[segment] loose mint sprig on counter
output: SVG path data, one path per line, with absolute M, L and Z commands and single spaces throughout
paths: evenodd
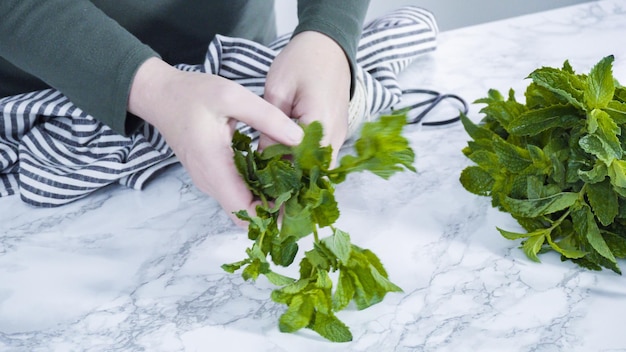
M 300 145 L 292 147 L 277 144 L 266 148 L 260 152 L 253 149 L 251 138 L 236 131 L 232 143 L 236 167 L 253 193 L 263 203 L 256 208 L 256 216 L 244 210 L 236 213 L 238 218 L 249 223 L 248 236 L 254 243 L 246 250 L 247 258 L 234 263 L 221 265 L 224 270 L 231 273 L 241 269 L 244 280 L 255 280 L 262 274 L 273 284 L 280 287 L 271 292 L 271 300 L 287 305 L 287 311 L 279 318 L 279 329 L 283 332 L 294 332 L 304 328 L 311 329 L 332 342 L 352 341 L 350 329 L 334 314 L 354 302 L 359 311 L 383 300 L 387 292 L 401 292 L 400 288 L 391 282 L 379 258 L 370 250 L 361 248 L 352 243 L 349 234 L 334 226 L 340 213 L 334 194 L 334 185 L 344 181 L 349 173 L 361 171 L 369 171 L 385 179 L 400 171 L 407 170 L 414 171 L 415 154 L 401 133 L 407 121 L 404 114 L 380 116 L 377 121 L 365 123 L 354 146 L 356 154 L 342 157 L 337 167 L 330 170 L 332 147 L 320 145 L 323 132 L 320 122 L 313 122 L 304 128 L 305 135 Z M 299 249 L 299 242 L 312 236 L 312 249 L 305 252 L 299 264 L 299 278 L 292 278 L 274 271 L 275 266 L 288 267 L 293 264 Z M 330 236 L 320 238 L 320 228 L 330 228 Z M 330 276 L 330 272 L 338 272 L 335 284 Z
M 626 257 L 626 161 L 624 152 L 626 119 L 626 88 L 620 85 L 612 74 L 613 56 L 607 56 L 597 63 L 588 75 L 575 73 L 567 60 L 561 69 L 546 67 L 538 68 L 528 76 L 533 82 L 526 88 L 524 104 L 516 101 L 514 91 L 510 90 L 507 100 L 496 90 L 489 90 L 488 97 L 475 101 L 486 105 L 480 112 L 486 114 L 478 125 L 465 116 L 461 119 L 471 139 L 462 152 L 477 165 L 462 170 L 460 180 L 464 188 L 473 193 L 491 197 L 493 206 L 512 215 L 527 232 L 521 234 L 497 228 L 504 238 L 522 241 L 522 249 L 529 258 L 538 262 L 538 254 L 547 251 L 557 251 L 563 260 L 570 260 L 588 269 L 600 270 L 604 267 L 621 274 L 617 259 Z

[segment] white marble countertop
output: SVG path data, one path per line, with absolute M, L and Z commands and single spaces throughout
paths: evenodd
M 511 217 L 490 207 L 490 199 L 469 194 L 458 182 L 459 173 L 470 162 L 460 153 L 468 138 L 459 124 L 441 128 L 412 127 L 406 132 L 417 155 L 417 173 L 402 173 L 385 182 L 370 174 L 359 174 L 337 187 L 337 195 L 341 210 L 340 227 L 350 233 L 355 244 L 375 250 L 385 265 L 393 281 L 404 289 L 404 293 L 392 293 L 381 303 L 361 312 L 350 308 L 338 314 L 354 333 L 353 343 L 331 344 L 308 330 L 289 335 L 278 331 L 277 320 L 284 308 L 268 299 L 273 286 L 260 279 L 257 283 L 244 282 L 239 275 L 223 273 L 220 264 L 240 260 L 249 242 L 243 230 L 235 228 L 213 200 L 199 193 L 179 166 L 168 169 L 140 192 L 114 185 L 76 203 L 53 209 L 36 209 L 23 204 L 18 197 L 0 198 L 0 351 L 473 351 L 626 351 L 623 320 L 626 315 L 626 279 L 610 271 L 589 272 L 552 254 L 543 254 L 541 265 L 527 260 L 516 242 L 503 239 L 495 228 L 518 229 Z M 560 67 L 567 58 L 579 73 L 586 72 L 605 55 L 615 54 L 614 75 L 626 82 L 626 0 L 607 0 L 441 33 L 438 50 L 413 63 L 401 76 L 402 86 L 434 89 L 459 94 L 469 101 L 485 96 L 489 88 L 522 92 L 529 82 L 524 77 L 540 66 Z M 478 106 L 471 105 L 470 118 L 479 120 Z

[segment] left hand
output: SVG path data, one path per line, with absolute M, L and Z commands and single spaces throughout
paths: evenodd
M 267 75 L 264 97 L 267 101 L 276 106 L 288 116 L 298 120 L 305 125 L 317 120 L 321 122 L 324 129 L 324 135 L 322 139 L 322 145 L 331 145 L 333 149 L 333 161 L 331 165 L 335 163 L 339 149 L 345 141 L 348 128 L 348 113 L 350 94 L 351 73 L 348 60 L 342 48 L 331 38 L 321 33 L 312 31 L 304 31 L 293 37 L 289 43 L 274 60 Z M 275 142 L 263 134 L 260 139 L 261 148 Z

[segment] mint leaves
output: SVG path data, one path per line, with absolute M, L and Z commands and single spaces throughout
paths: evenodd
M 244 280 L 255 280 L 262 274 L 278 288 L 271 293 L 272 300 L 286 305 L 287 309 L 278 321 L 281 332 L 294 332 L 304 328 L 311 329 L 332 342 L 352 341 L 352 335 L 348 327 L 334 315 L 353 302 L 360 311 L 381 301 L 388 292 L 401 292 L 400 288 L 391 282 L 380 260 L 373 252 L 353 244 L 349 234 L 333 226 L 340 214 L 334 194 L 334 185 L 344 181 L 350 172 L 369 171 L 385 179 L 400 171 L 407 170 L 415 171 L 413 164 L 415 156 L 407 140 L 401 135 L 407 116 L 400 114 L 380 116 L 378 121 L 365 123 L 355 146 L 356 155 L 344 155 L 336 168 L 330 170 L 332 148 L 319 146 L 323 132 L 320 122 L 314 122 L 304 128 L 305 136 L 301 144 L 295 147 L 274 144 L 260 152 L 252 149 L 250 137 L 235 132 L 232 144 L 236 167 L 251 190 L 262 202 L 255 216 L 242 211 L 236 213 L 237 217 L 249 223 L 248 236 L 253 243 L 246 251 L 247 258 L 237 262 L 221 265 L 224 270 L 231 273 L 240 270 Z M 299 263 L 299 278 L 292 278 L 278 273 L 275 268 L 292 266 L 299 251 L 301 241 L 312 235 L 312 248 L 304 253 Z M 329 228 L 329 237 L 320 238 L 321 228 Z M 336 272 L 334 281 L 330 275 Z
M 506 98 L 497 90 L 490 90 L 487 97 L 475 101 L 486 105 L 480 112 L 486 114 L 479 124 L 474 124 L 465 116 L 461 119 L 471 139 L 462 152 L 477 165 L 466 167 L 460 175 L 460 181 L 466 190 L 475 194 L 491 197 L 493 206 L 512 215 L 527 232 L 515 233 L 498 229 L 505 238 L 522 241 L 522 249 L 530 259 L 539 262 L 538 254 L 550 250 L 558 252 L 563 260 L 571 260 L 583 267 L 595 270 L 607 268 L 621 274 L 617 259 L 626 257 L 626 162 L 624 150 L 626 143 L 626 88 L 620 85 L 612 75 L 613 56 L 607 56 L 597 63 L 588 74 L 576 74 L 567 60 L 561 69 L 545 67 L 533 71 L 528 77 L 533 81 L 526 89 L 524 104 L 516 101 L 512 89 Z

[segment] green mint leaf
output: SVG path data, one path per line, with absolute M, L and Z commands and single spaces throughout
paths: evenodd
M 543 185 L 545 182 L 545 178 L 540 176 L 528 176 L 526 181 L 526 198 L 531 199 L 543 198 L 545 197 L 550 195 L 545 193 L 547 193 L 547 187 Z
M 603 161 L 606 165 L 610 165 L 616 158 L 616 154 L 607 143 L 607 142 L 597 135 L 595 134 L 591 134 L 584 136 L 579 140 L 579 144 L 582 149 L 586 152 L 590 154 L 594 155 L 599 159 Z
M 287 146 L 280 144 L 272 144 L 272 145 L 265 147 L 262 151 L 259 157 L 262 160 L 269 160 L 274 159 L 279 160 L 291 156 L 294 152 L 293 147 Z
M 321 124 L 319 121 L 315 121 L 304 127 L 304 137 L 301 143 L 297 147 L 293 148 L 294 154 L 294 162 L 299 169 L 304 170 L 310 170 L 314 168 L 317 168 L 321 170 L 327 170 L 330 164 L 332 156 L 332 148 L 329 146 L 323 147 L 320 145 L 323 134 L 323 129 Z
M 463 170 L 460 177 L 460 181 L 464 188 L 470 192 L 475 194 L 480 195 L 486 196 L 490 194 L 494 183 L 494 179 L 488 172 L 477 166 L 469 166 Z
M 618 83 L 616 83 L 615 91 L 614 95 L 615 101 L 626 103 L 626 87 L 622 86 Z
M 310 172 L 308 187 L 300 197 L 299 202 L 310 205 L 312 221 L 320 227 L 325 227 L 333 224 L 338 219 L 340 214 L 338 206 L 334 196 L 334 189 L 328 180 L 320 177 L 317 171 L 319 169 L 315 169 Z
M 300 186 L 300 176 L 296 170 L 290 162 L 286 160 L 275 160 L 272 162 L 267 164 L 264 168 L 257 170 L 256 176 L 262 185 L 263 191 L 264 194 L 272 198 L 276 198 L 285 193 L 289 193 Z
M 336 228 L 331 236 L 325 238 L 321 241 L 338 259 L 342 265 L 347 265 L 350 257 L 351 251 L 351 244 L 349 234 L 341 230 Z
M 621 147 L 621 143 L 618 137 L 621 133 L 621 130 L 613 120 L 606 112 L 599 110 L 593 110 L 589 115 L 588 129 L 590 130 L 590 134 L 585 136 L 580 139 L 579 144 L 586 152 L 594 155 L 604 162 L 606 165 L 610 165 L 613 161 L 622 157 L 623 151 Z
M 608 147 L 615 157 L 615 158 L 620 159 L 623 153 L 620 141 L 618 137 L 621 133 L 621 129 L 610 116 L 609 114 L 601 110 L 593 110 L 590 115 L 594 117 L 597 121 L 598 127 L 596 133 L 603 141 Z
M 626 103 L 618 101 L 612 100 L 606 105 L 608 106 L 602 109 L 602 110 L 609 114 L 610 117 L 618 124 L 622 124 L 626 123 Z
M 279 321 L 279 330 L 282 332 L 294 332 L 299 330 L 308 326 L 314 314 L 314 308 L 313 304 L 310 300 L 305 298 L 305 295 L 297 294 L 292 297 L 290 302 L 289 302 L 287 311 L 280 316 Z
M 475 104 L 482 103 L 486 104 L 490 104 L 494 102 L 504 101 L 505 99 L 503 95 L 498 90 L 494 89 L 489 89 L 488 91 L 488 95 L 487 97 L 478 99 L 474 101 Z
M 595 251 L 603 257 L 613 263 L 617 263 L 615 258 L 603 237 L 599 228 L 598 227 L 591 209 L 588 205 L 584 203 L 571 212 L 574 228 L 578 234 L 584 237 Z
M 580 181 L 578 170 L 586 170 L 592 168 L 594 163 L 597 161 L 595 157 L 584 151 L 584 150 L 580 145 L 580 134 L 572 137 L 569 143 L 569 148 L 566 163 L 566 175 L 565 179 L 567 184 L 574 184 Z
M 251 248 L 246 249 L 246 252 L 251 259 L 255 260 L 255 259 L 260 261 L 261 263 L 265 263 L 267 254 L 263 251 L 262 244 L 258 242 L 255 242 L 252 246 Z
M 232 147 L 234 154 L 234 161 L 236 168 L 251 191 L 257 196 L 261 196 L 262 192 L 260 189 L 261 185 L 256 176 L 256 170 L 255 154 L 251 146 L 252 140 L 249 136 L 245 135 L 238 131 L 235 131 L 232 141 Z
M 279 289 L 274 290 L 271 296 L 272 300 L 278 303 L 288 304 L 293 297 L 300 294 L 305 291 L 306 288 L 310 286 L 311 280 L 308 278 L 302 279 L 302 278 L 294 282 Z
M 499 228 L 497 228 L 497 229 L 503 237 L 510 240 L 514 240 L 532 237 L 543 236 L 547 236 L 545 235 L 550 233 L 550 230 L 544 228 L 538 229 L 534 231 L 526 233 L 519 233 L 507 231 Z
M 330 341 L 335 342 L 347 342 L 352 341 L 353 337 L 348 327 L 333 314 L 322 314 L 318 312 L 309 326 L 313 330 Z
M 597 270 L 601 270 L 602 267 L 607 268 L 611 270 L 620 275 L 622 274 L 621 271 L 615 262 L 613 262 L 592 250 L 591 252 L 581 259 L 585 259 L 597 266 Z
M 611 250 L 615 257 L 622 258 L 626 258 L 626 238 L 620 235 L 610 232 L 606 232 L 603 236 L 608 246 Z
M 613 98 L 615 90 L 614 80 L 612 73 L 612 64 L 615 58 L 611 55 L 606 57 L 605 57 L 593 67 L 590 73 L 587 77 L 587 83 L 585 91 L 584 90 L 585 103 L 589 110 L 596 109 L 600 109 L 606 107 Z
M 388 276 L 379 259 L 374 253 L 369 250 L 360 248 L 353 245 L 349 263 L 347 266 L 341 268 L 342 272 L 345 270 L 352 280 L 354 288 L 354 301 L 358 309 L 364 309 L 381 301 L 388 292 L 401 292 L 400 288 L 388 280 Z
M 610 165 L 608 169 L 608 173 L 611 180 L 611 184 L 612 184 L 617 188 L 626 188 L 626 160 L 614 160 Z
M 402 130 L 406 123 L 406 117 L 402 115 L 387 115 L 379 117 L 379 120 L 365 123 L 362 128 L 360 137 L 355 143 L 356 155 L 346 155 L 342 157 L 337 168 L 328 175 L 334 183 L 342 182 L 348 173 L 352 172 L 369 171 L 383 178 L 387 179 L 397 172 L 407 169 L 415 172 L 414 163 L 415 155 L 408 142 L 402 135 Z
M 294 260 L 299 248 L 296 237 L 292 236 L 284 237 L 277 236 L 273 238 L 272 243 L 271 254 L 273 262 L 277 265 L 286 267 L 292 264 Z
M 363 259 L 376 269 L 383 277 L 387 278 L 388 274 L 381 261 L 375 253 L 368 249 L 365 249 L 352 245 L 352 253 L 357 253 L 363 256 Z
M 582 258 L 576 259 L 572 259 L 572 261 L 581 267 L 585 268 L 589 270 L 593 270 L 597 271 L 602 270 L 602 266 L 596 263 L 596 261 L 589 259 L 593 256 L 591 253 L 586 256 Z M 597 257 L 601 258 L 599 255 Z
M 579 194 L 572 192 L 562 192 L 551 196 L 537 199 L 532 199 L 524 200 L 505 197 L 503 200 L 505 207 L 509 210 L 512 215 L 523 217 L 536 217 L 549 214 L 571 207 L 579 198 Z
M 562 255 L 564 257 L 570 259 L 577 259 L 585 257 L 588 253 L 588 252 L 580 250 L 575 246 L 574 236 L 570 235 L 563 239 L 557 242 L 553 242 L 549 234 L 546 238 L 551 248 Z
M 325 248 L 314 242 L 314 249 L 305 252 L 305 259 L 308 260 L 311 265 L 315 270 L 320 269 L 325 270 L 329 270 L 334 265 L 335 258 L 332 252 L 328 252 Z
M 315 225 L 311 216 L 310 205 L 303 206 L 299 201 L 297 196 L 296 196 L 289 199 L 285 204 L 284 212 L 280 232 L 280 236 L 284 238 L 292 236 L 298 239 L 306 236 L 312 233 L 315 228 Z
M 248 238 L 251 240 L 256 240 L 260 236 L 268 232 L 268 228 L 274 220 L 270 218 L 264 218 L 257 216 L 250 216 L 247 211 L 243 210 L 235 213 L 238 218 L 249 223 L 248 230 Z M 264 210 L 260 205 L 257 209 L 257 212 L 260 213 Z
M 325 189 L 321 189 L 319 195 L 319 202 L 311 211 L 311 215 L 314 220 L 318 225 L 320 227 L 324 227 L 332 225 L 338 219 L 340 214 L 337 202 L 332 191 Z
M 242 276 L 246 281 L 251 280 L 256 280 L 263 270 L 263 263 L 258 259 L 254 259 L 245 267 L 242 273 Z
M 555 105 L 561 105 L 566 102 L 558 95 L 554 93 L 546 88 L 533 82 L 531 82 L 524 93 L 526 101 L 526 104 L 529 109 L 538 109 Z
M 604 181 L 608 174 L 608 169 L 605 163 L 598 161 L 591 170 L 578 170 L 578 174 L 583 182 L 591 184 L 596 183 Z
M 523 171 L 533 164 L 528 150 L 507 142 L 500 138 L 495 138 L 493 141 L 494 150 L 498 158 L 500 165 L 513 172 L 518 173 Z
M 350 302 L 353 298 L 355 294 L 355 287 L 352 279 L 350 275 L 346 270 L 340 270 L 338 278 L 336 290 L 332 298 L 333 302 L 333 311 L 339 311 L 347 307 Z
M 465 114 L 461 114 L 461 121 L 463 125 L 465 130 L 474 140 L 483 139 L 491 140 L 494 133 L 488 129 L 479 126 L 473 123 Z
M 495 152 L 489 152 L 485 150 L 479 150 L 468 155 L 468 158 L 471 160 L 493 177 L 503 172 L 503 169 L 500 165 L 500 160 Z
M 263 275 L 273 284 L 277 286 L 283 286 L 291 284 L 296 281 L 294 279 L 281 274 L 279 274 L 273 271 L 268 272 Z
M 370 265 L 370 271 L 372 276 L 376 282 L 379 287 L 383 289 L 385 293 L 392 292 L 403 292 L 401 288 L 393 283 L 387 278 L 387 274 L 380 271 L 373 265 Z
M 541 249 L 545 241 L 546 237 L 545 235 L 538 235 L 536 236 L 530 237 L 525 240 L 522 245 L 522 249 L 528 258 L 536 262 L 541 262 L 537 255 Z
M 574 126 L 581 121 L 580 111 L 571 105 L 553 105 L 546 107 L 527 111 L 521 114 L 511 121 L 507 129 L 511 134 L 518 135 L 534 136 L 544 131 L 558 127 L 566 128 Z
M 519 118 L 519 116 L 527 111 L 527 107 L 514 100 L 511 95 L 507 101 L 494 101 L 480 110 L 481 113 L 485 113 L 489 118 L 494 120 L 498 122 L 502 127 L 508 131 L 510 123 L 515 120 Z
M 232 140 L 231 144 L 233 149 L 244 152 L 250 152 L 251 150 L 252 139 L 248 136 L 242 133 L 237 130 L 235 130 Z
M 359 310 L 365 309 L 382 301 L 385 292 L 380 292 L 383 290 L 378 290 L 375 280 L 371 275 L 371 273 L 368 269 L 361 266 L 359 266 L 347 271 L 351 278 L 355 289 L 354 302 Z
M 563 102 L 567 102 L 581 110 L 585 110 L 583 90 L 580 88 L 585 86 L 584 85 L 579 77 L 569 72 L 558 69 L 547 67 L 543 67 L 532 72 L 529 76 L 534 82 L 550 91 L 560 98 Z
M 315 282 L 315 287 L 321 289 L 321 290 L 315 292 L 320 292 L 324 293 L 319 296 L 322 300 L 317 303 L 316 307 L 320 312 L 328 313 L 332 310 L 327 308 L 331 307 L 330 289 L 332 289 L 333 284 L 331 279 L 327 270 L 316 270 L 317 278 Z
M 224 264 L 220 267 L 225 271 L 231 273 L 233 273 L 241 268 L 241 267 L 250 263 L 250 259 L 246 259 L 240 261 L 229 264 Z
M 274 214 L 280 211 L 282 208 L 285 202 L 289 200 L 292 196 L 293 189 L 289 191 L 284 192 L 286 193 L 281 194 L 275 199 L 273 201 L 274 205 L 271 208 L 267 209 L 269 215 L 270 214 Z
M 626 197 L 626 188 L 623 188 L 614 186 L 614 190 L 618 195 L 622 197 Z
M 532 170 L 534 170 L 538 174 L 544 175 L 548 175 L 553 166 L 552 163 L 552 159 L 540 148 L 536 146 L 531 144 L 527 144 L 526 148 L 532 161 L 533 166 Z
M 622 197 L 619 197 L 618 200 L 619 206 L 619 210 L 618 214 L 616 218 L 618 220 L 626 220 L 626 198 Z
M 613 189 L 610 180 L 606 179 L 604 182 L 588 184 L 586 190 L 586 194 L 590 205 L 596 217 L 602 225 L 607 226 L 613 222 L 619 211 L 618 196 Z
M 565 60 L 562 67 L 562 71 L 572 74 L 575 74 L 575 72 L 573 68 L 569 62 L 569 60 Z

